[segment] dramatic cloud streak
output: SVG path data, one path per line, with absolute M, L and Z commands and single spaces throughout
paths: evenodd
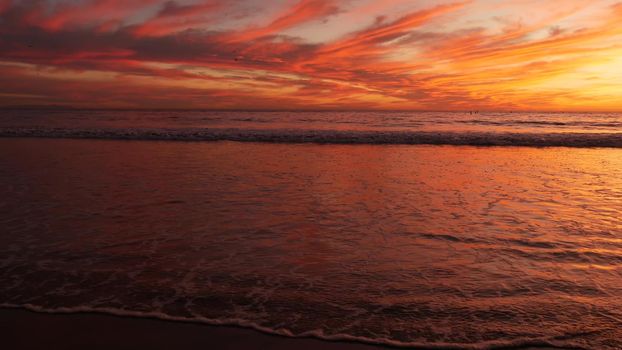
M 440 1 L 432 2 L 351 0 L 347 1 L 313 0 L 263 2 L 207 0 L 184 1 L 138 0 L 134 1 L 108 0 L 53 1 L 37 0 L 0 0 L 0 105 L 68 105 L 82 107 L 179 108 L 344 108 L 429 109 L 476 109 L 622 110 L 622 4 L 612 1 L 570 0 L 556 3 L 531 0 L 493 1 Z

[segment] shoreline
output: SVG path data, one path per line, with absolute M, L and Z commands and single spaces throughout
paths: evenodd
M 52 348 L 73 349 L 189 349 L 257 349 L 280 350 L 292 349 L 311 350 L 316 349 L 339 350 L 374 350 L 391 349 L 387 347 L 345 341 L 328 341 L 310 337 L 296 338 L 264 333 L 253 329 L 235 326 L 220 326 L 189 322 L 173 321 L 146 317 L 122 316 L 94 312 L 62 313 L 39 312 L 21 308 L 0 308 L 0 324 L 3 343 L 10 349 L 48 349 Z
M 267 333 L 251 328 L 229 325 L 212 325 L 186 321 L 167 320 L 149 317 L 125 316 L 94 312 L 66 312 L 58 313 L 32 310 L 25 308 L 10 308 L 0 307 L 0 325 L 4 342 L 10 349 L 42 349 L 59 348 L 71 350 L 86 349 L 169 349 L 173 348 L 192 350 L 215 348 L 222 349 L 313 350 L 317 349 L 338 350 L 426 349 L 420 347 L 416 348 L 369 344 L 361 342 L 342 340 L 328 340 L 312 337 L 292 337 Z M 521 346 L 510 346 L 499 349 L 545 350 L 564 349 L 564 348 Z
M 298 146 L 225 142 L 219 144 L 25 139 L 0 139 L 5 189 L 3 219 L 8 234 L 2 236 L 4 306 L 24 307 L 58 314 L 34 314 L 22 311 L 2 311 L 2 328 L 13 348 L 93 348 L 92 344 L 111 349 L 131 341 L 127 348 L 218 348 L 275 348 L 381 349 L 387 346 L 415 346 L 419 349 L 523 349 L 562 346 L 586 349 L 618 348 L 619 339 L 615 317 L 619 304 L 613 278 L 593 265 L 615 267 L 619 260 L 610 250 L 614 238 L 606 230 L 617 223 L 613 216 L 621 180 L 614 176 L 622 161 L 612 150 L 524 150 L 497 148 L 482 153 L 478 148 Z M 584 268 L 594 285 L 573 279 L 577 268 Z M 550 268 L 553 261 L 561 276 L 530 275 Z M 512 259 L 529 270 L 497 269 Z M 71 311 L 116 314 L 133 318 L 86 314 L 66 314 Z M 604 306 L 597 314 L 584 308 L 591 303 Z M 314 338 L 291 338 L 287 328 Z M 524 228 L 533 222 L 535 235 L 526 235 Z M 584 303 L 564 298 L 569 290 Z M 188 313 L 162 307 L 184 305 Z M 250 327 L 285 337 L 256 333 Z M 189 321 L 247 327 L 213 326 Z M 591 215 L 587 217 L 584 205 L 590 205 Z M 569 243 L 568 237 L 578 237 L 577 243 Z M 177 319 L 168 322 L 152 318 Z

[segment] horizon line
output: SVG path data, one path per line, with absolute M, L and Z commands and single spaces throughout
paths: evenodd
M 124 107 L 92 107 L 58 106 L 54 105 L 48 106 L 0 106 L 0 111 L 31 110 L 46 110 L 69 111 L 73 110 L 92 111 L 180 111 L 178 112 L 189 111 L 240 112 L 394 112 L 429 113 L 467 113 L 471 112 L 480 113 L 589 113 L 622 113 L 622 110 L 537 110 L 509 109 L 505 110 L 497 109 L 449 109 L 445 110 L 439 109 L 393 109 L 371 108 L 176 108 Z

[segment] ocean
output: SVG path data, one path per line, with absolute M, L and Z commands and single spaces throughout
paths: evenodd
M 0 306 L 50 312 L 97 312 L 248 327 L 269 333 L 400 346 L 445 349 L 482 349 L 542 346 L 582 349 L 622 349 L 622 114 L 603 113 L 377 112 L 17 110 L 0 113 Z
M 445 145 L 506 146 L 622 147 L 622 113 L 539 113 L 419 112 L 377 111 L 361 112 L 275 111 L 267 112 L 239 111 L 136 111 L 50 110 L 46 111 L 28 110 L 1 111 L 0 126 L 0 137 L 33 137 L 146 140 L 270 142 L 295 143 L 363 144 L 430 144 Z

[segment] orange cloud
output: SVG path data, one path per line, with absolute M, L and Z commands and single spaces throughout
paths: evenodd
M 622 5 L 613 1 L 594 2 L 571 0 L 553 6 L 536 1 L 514 0 L 492 5 L 485 1 L 447 2 L 432 6 L 397 0 L 393 6 L 364 0 L 339 1 L 319 0 L 287 1 L 281 5 L 248 0 L 234 3 L 214 0 L 140 0 L 128 4 L 120 0 L 60 1 L 31 0 L 20 2 L 0 0 L 0 64 L 1 70 L 0 105 L 33 104 L 63 104 L 87 107 L 287 108 L 496 109 L 569 109 L 622 110 L 622 91 L 617 87 L 622 69 Z M 313 33 L 324 33 L 332 27 L 345 33 L 331 40 L 314 40 Z
M 181 5 L 174 1 L 168 1 L 162 5 L 158 13 L 152 18 L 132 28 L 132 33 L 137 36 L 160 36 L 191 28 L 198 25 L 203 25 L 209 22 L 210 16 L 216 12 L 223 5 L 217 2 L 209 1 L 195 4 L 185 5 Z
M 227 37 L 228 40 L 236 42 L 253 40 L 259 38 L 274 34 L 278 32 L 304 23 L 310 21 L 318 19 L 322 19 L 337 12 L 338 8 L 335 2 L 328 0 L 302 0 L 292 7 L 284 9 L 279 16 L 266 26 L 255 28 L 250 28 L 244 31 L 233 33 Z

